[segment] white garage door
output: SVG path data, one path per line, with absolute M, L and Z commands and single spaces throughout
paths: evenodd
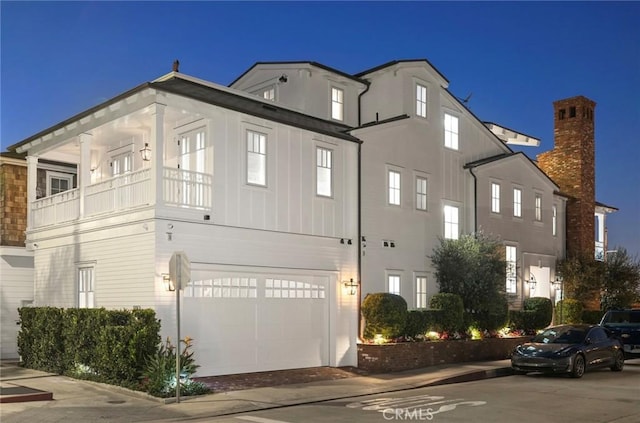
M 200 365 L 197 374 L 203 376 L 322 366 L 329 365 L 329 276 L 260 274 L 202 271 L 193 270 L 191 276 L 192 281 L 184 291 L 181 335 L 193 337 L 196 363 Z

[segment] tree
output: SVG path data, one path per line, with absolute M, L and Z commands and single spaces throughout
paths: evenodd
M 573 256 L 559 262 L 556 269 L 563 278 L 564 289 L 565 293 L 564 297 L 574 299 L 580 302 L 586 307 L 595 303 L 597 308 L 598 299 L 604 277 L 606 267 L 604 262 L 595 260 L 593 254 L 586 253 L 579 255 Z
M 435 275 L 441 292 L 453 293 L 459 295 L 462 299 L 466 312 L 478 317 L 483 315 L 483 320 L 489 316 L 496 316 L 503 315 L 506 319 L 507 305 L 504 292 L 505 287 L 506 267 L 502 243 L 481 233 L 467 235 L 462 235 L 458 240 L 440 239 L 440 245 L 435 248 L 431 260 L 436 271 Z
M 601 299 L 601 310 L 607 310 L 613 308 L 629 308 L 640 299 L 639 291 L 640 287 L 640 258 L 630 256 L 626 249 L 619 247 L 616 252 L 608 255 L 605 264 L 605 269 L 603 281 L 601 289 L 602 294 Z

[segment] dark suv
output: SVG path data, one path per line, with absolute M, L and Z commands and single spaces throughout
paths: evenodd
M 623 310 L 610 310 L 606 312 L 601 321 L 600 325 L 605 327 L 610 330 L 613 334 L 621 339 L 624 345 L 625 358 L 629 359 L 636 358 L 640 358 L 640 309 L 625 309 Z

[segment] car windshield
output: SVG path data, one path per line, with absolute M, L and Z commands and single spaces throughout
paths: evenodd
M 570 344 L 578 344 L 584 341 L 586 334 L 586 330 L 569 326 L 570 327 L 562 327 L 550 328 L 537 335 L 533 338 L 533 342 L 539 343 Z
M 640 323 L 640 311 L 628 311 L 630 310 L 625 311 L 621 310 L 622 311 L 611 311 L 607 312 L 603 319 L 602 324 L 606 325 L 609 324 L 617 325 L 618 324 L 636 324 Z

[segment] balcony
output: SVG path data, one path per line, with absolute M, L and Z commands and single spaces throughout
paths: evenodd
M 81 198 L 81 190 L 77 188 L 36 200 L 31 205 L 31 229 L 41 228 L 121 211 L 132 210 L 154 204 L 154 196 L 155 188 L 152 181 L 150 169 L 142 169 L 89 185 L 85 189 L 83 198 Z M 165 167 L 163 171 L 162 192 L 162 199 L 158 203 L 170 206 L 203 210 L 210 209 L 212 205 L 212 175 L 186 170 Z

